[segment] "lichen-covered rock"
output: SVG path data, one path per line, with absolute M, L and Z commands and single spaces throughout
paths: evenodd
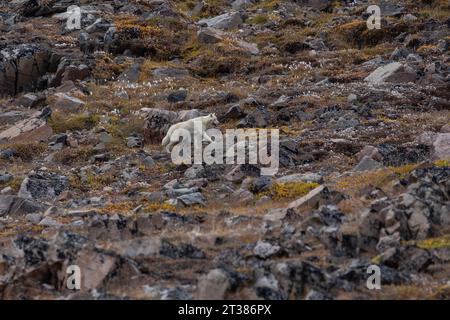
M 54 72 L 59 60 L 58 56 L 54 54 L 47 48 L 43 46 L 34 44 L 23 44 L 16 46 L 11 46 L 0 50 L 0 96 L 8 95 L 13 96 L 24 91 L 30 91 L 37 88 L 44 89 L 47 85 L 42 77 L 48 72 Z

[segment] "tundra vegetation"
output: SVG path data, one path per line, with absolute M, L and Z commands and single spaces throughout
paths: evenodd
M 0 298 L 5 299 L 450 299 L 450 96 L 449 83 L 450 6 L 447 0 L 404 0 L 378 1 L 381 11 L 381 29 L 367 29 L 369 1 L 287 0 L 91 0 L 21 0 L 0 2 Z M 219 129 L 279 129 L 279 169 L 275 176 L 263 175 L 259 164 L 175 164 L 160 143 L 171 125 L 215 112 Z M 64 13 L 71 4 L 81 7 L 81 29 L 68 30 Z M 78 265 L 83 279 L 80 290 L 69 290 L 66 285 L 68 265 Z M 366 288 L 367 268 L 375 264 L 381 268 L 381 291 Z

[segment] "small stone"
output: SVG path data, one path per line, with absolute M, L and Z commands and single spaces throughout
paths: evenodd
M 258 257 L 265 259 L 274 255 L 280 252 L 281 248 L 277 245 L 273 245 L 267 242 L 266 242 L 259 240 L 253 250 L 253 253 Z
M 256 177 L 260 175 L 260 169 L 253 165 L 245 164 L 243 165 L 236 165 L 229 173 L 225 175 L 225 179 L 232 182 L 239 182 L 243 181 L 245 177 L 250 176 Z
M 236 28 L 241 25 L 243 21 L 241 16 L 239 12 L 230 12 L 211 18 L 207 19 L 203 19 L 199 21 L 198 22 L 199 25 L 207 25 L 208 27 L 212 27 L 214 28 L 227 30 Z
M 378 162 L 368 157 L 369 156 L 364 156 L 358 164 L 353 170 L 353 171 L 357 172 L 366 171 L 370 171 L 382 168 L 384 166 Z
M 278 109 L 280 109 L 288 106 L 288 104 L 292 99 L 293 98 L 288 96 L 282 95 L 273 103 L 272 103 L 271 107 Z
M 410 22 L 416 21 L 418 18 L 415 16 L 411 14 L 406 14 L 403 18 L 405 21 Z
M 38 224 L 42 219 L 42 214 L 36 213 L 30 213 L 25 216 L 28 221 L 34 224 Z
M 142 138 L 137 136 L 129 136 L 131 137 L 127 137 L 127 147 L 132 148 L 140 148 L 142 145 Z
M 128 93 L 124 90 L 121 91 L 116 93 L 115 95 L 120 98 L 128 100 L 129 98 L 129 97 Z
M 371 159 L 379 162 L 383 160 L 383 157 L 380 152 L 377 148 L 369 145 L 366 145 L 361 151 L 356 154 L 358 161 L 360 161 L 365 157 L 367 156 L 368 157 Z
M 255 197 L 252 192 L 249 191 L 244 189 L 237 189 L 231 196 L 232 202 L 235 203 L 243 204 L 250 203 L 254 200 Z
M 150 167 L 155 165 L 156 163 L 154 159 L 150 156 L 146 156 L 143 160 L 142 163 L 146 166 Z
M 14 157 L 16 153 L 17 152 L 13 149 L 8 148 L 0 151 L 0 158 L 3 159 L 8 160 Z
M 450 159 L 450 133 L 439 133 L 436 137 L 433 143 L 433 158 L 436 160 L 446 159 Z
M 227 111 L 221 118 L 221 122 L 229 120 L 238 119 L 239 119 L 246 115 L 245 114 L 238 104 L 231 106 Z
M 184 176 L 189 179 L 194 179 L 201 178 L 205 170 L 203 166 L 201 165 L 194 165 L 190 167 L 184 172 Z
M 7 173 L 1 173 L 0 171 L 0 183 L 7 183 L 13 179 L 13 176 L 11 174 Z
M 198 282 L 198 286 L 197 298 L 201 300 L 221 300 L 225 299 L 225 295 L 227 291 L 230 287 L 230 283 L 227 276 L 223 270 L 219 269 L 213 269 L 208 274 L 201 277 Z
M 99 140 L 103 143 L 105 144 L 110 143 L 113 141 L 113 137 L 108 133 L 104 131 L 102 131 L 99 135 Z
M 253 193 L 257 194 L 262 192 L 267 191 L 271 188 L 273 184 L 273 180 L 271 177 L 267 176 L 262 176 L 255 179 L 251 183 L 250 188 Z
M 0 190 L 0 194 L 2 195 L 6 195 L 11 194 L 15 191 L 9 186 L 7 187 L 6 187 Z
M 51 227 L 58 227 L 62 225 L 62 224 L 53 219 L 49 217 L 46 217 L 40 221 L 39 224 L 40 225 Z
M 358 99 L 357 95 L 355 94 L 350 94 L 347 98 L 348 103 L 353 103 L 357 101 Z
M 178 200 L 186 206 L 197 205 L 205 205 L 205 202 L 206 200 L 203 195 L 199 192 L 195 192 L 195 193 L 183 195 L 178 197 L 177 200 Z
M 188 91 L 183 89 L 171 93 L 168 95 L 167 100 L 168 102 L 173 103 L 181 102 L 185 100 L 188 94 Z
M 375 84 L 379 84 L 387 82 L 399 83 L 406 82 L 411 82 L 417 79 L 417 74 L 413 72 L 407 68 L 401 63 L 397 62 L 394 62 L 380 67 L 372 72 L 369 76 L 365 78 L 365 81 Z

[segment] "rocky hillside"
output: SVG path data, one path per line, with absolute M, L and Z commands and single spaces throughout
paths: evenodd
M 450 299 L 450 31 L 450 6 L 447 0 L 332 1 L 315 0 L 0 0 L 0 299 Z M 170 124 L 216 112 L 222 130 L 237 128 L 280 129 L 280 168 L 275 177 L 261 175 L 260 165 L 175 165 L 160 144 Z M 81 272 L 81 290 L 67 289 L 67 266 L 78 265 Z M 381 272 L 381 290 L 367 289 L 367 267 L 377 265 Z M 369 29 L 367 8 L 375 3 L 381 10 L 381 29 Z M 80 28 L 72 29 L 66 20 L 80 7 Z

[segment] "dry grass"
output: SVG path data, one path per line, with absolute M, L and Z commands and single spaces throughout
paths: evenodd
M 14 192 L 18 192 L 21 186 L 23 179 L 22 177 L 18 177 L 14 176 L 13 179 L 5 183 L 0 183 L 0 189 L 8 187 L 11 187 Z
M 70 166 L 74 166 L 72 165 L 84 163 L 89 160 L 94 153 L 94 151 L 91 146 L 80 146 L 76 148 L 65 148 L 55 153 L 54 158 L 55 162 Z
M 383 189 L 387 187 L 390 182 L 400 179 L 404 178 L 411 172 L 417 168 L 420 164 L 409 164 L 399 167 L 389 167 L 389 168 L 352 174 L 337 181 L 335 185 L 336 189 L 351 195 L 357 195 L 365 188 L 370 186 Z
M 291 183 L 278 183 L 273 186 L 269 192 L 274 200 L 291 199 L 300 197 L 305 195 L 314 189 L 321 185 L 317 183 L 313 182 L 295 182 Z
M 96 115 L 79 114 L 71 116 L 67 119 L 63 113 L 54 112 L 49 120 L 49 124 L 55 133 L 62 133 L 70 131 L 82 130 L 85 129 L 90 130 L 98 124 L 100 118 Z
M 450 235 L 443 235 L 445 236 L 434 238 L 430 238 L 422 240 L 416 241 L 411 241 L 404 244 L 408 245 L 414 245 L 420 248 L 429 250 L 438 249 L 450 248 Z
M 47 149 L 47 145 L 44 143 L 40 143 L 36 142 L 34 143 L 24 143 L 8 144 L 4 144 L 0 145 L 1 150 L 9 149 L 13 149 L 15 152 L 15 157 L 19 158 L 23 161 L 31 161 L 35 158 L 41 156 Z
M 434 300 L 438 299 L 443 300 L 448 300 L 450 297 L 450 286 L 446 285 L 436 284 L 429 284 L 426 286 L 412 284 L 414 285 L 404 285 L 396 286 L 392 285 L 382 286 L 382 290 L 375 293 L 375 298 L 385 300 Z

